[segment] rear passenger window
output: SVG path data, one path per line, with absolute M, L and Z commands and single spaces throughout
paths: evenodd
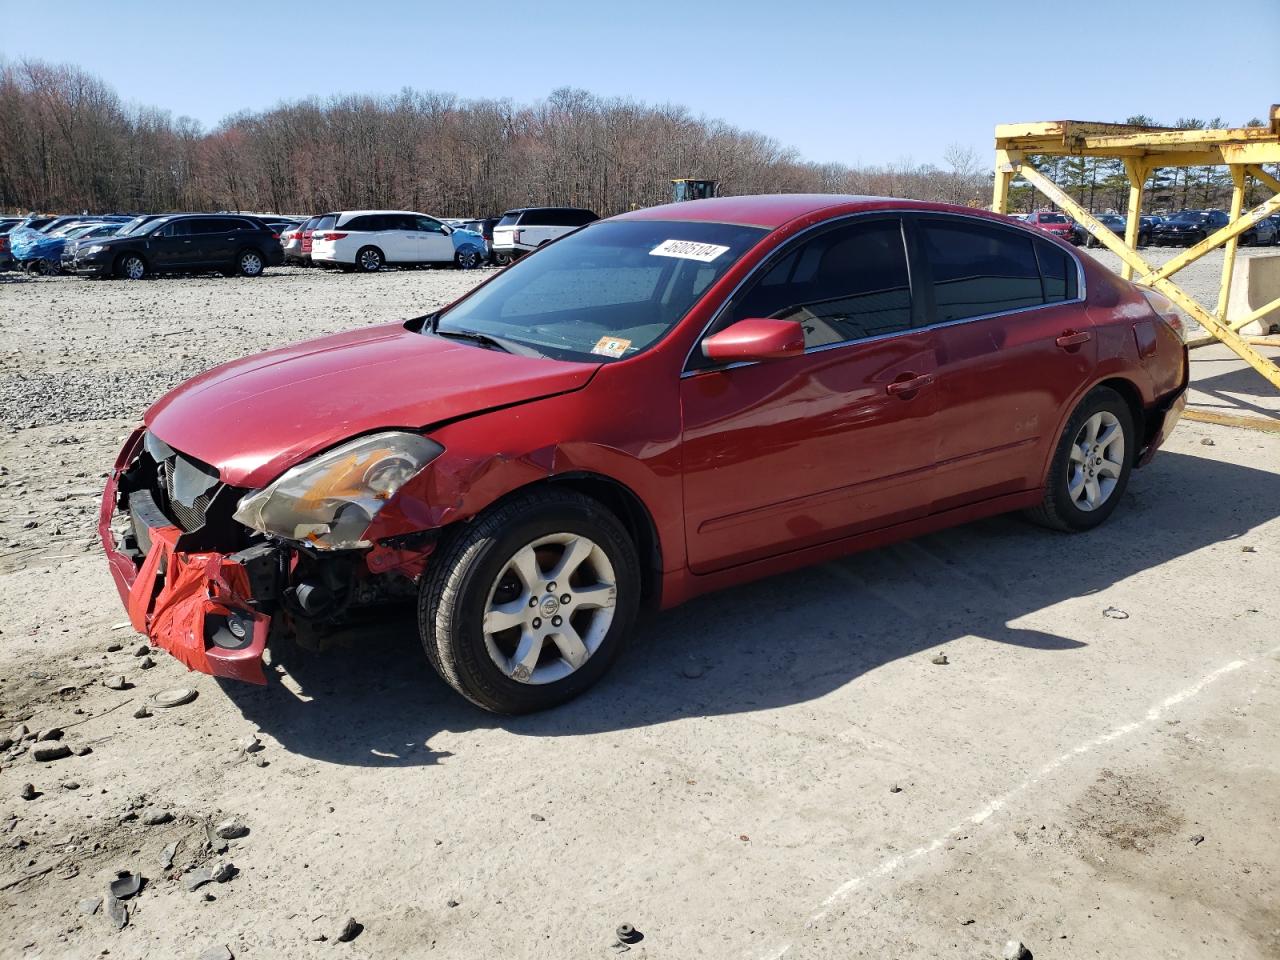
M 808 348 L 899 332 L 911 326 L 911 299 L 908 269 L 900 220 L 893 219 L 870 222 L 863 221 L 831 230 L 799 246 L 768 270 L 732 309 L 728 323 L 756 316 L 800 321 Z
M 1052 303 L 1075 299 L 1077 286 L 1075 264 L 1068 254 L 1060 248 L 1048 242 L 1036 240 L 1034 244 L 1035 253 L 1043 283 L 1044 299 L 1046 303 Z
M 975 223 L 963 223 L 921 218 L 920 223 L 921 248 L 931 268 L 936 322 L 944 322 L 998 313 L 1044 303 L 1039 266 L 1033 248 L 1033 238 L 1017 232 Z

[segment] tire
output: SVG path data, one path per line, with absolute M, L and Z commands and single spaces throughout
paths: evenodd
M 135 253 L 126 253 L 117 260 L 115 267 L 115 275 L 121 279 L 134 280 L 144 279 L 149 271 L 145 260 L 139 255 Z
M 384 255 L 379 248 L 372 246 L 367 246 L 358 250 L 354 261 L 356 269 L 360 272 L 368 273 L 380 271 L 385 263 Z
M 261 276 L 265 268 L 265 260 L 259 251 L 251 249 L 240 251 L 236 259 L 236 270 L 243 277 L 256 277 Z
M 429 661 L 445 681 L 479 707 L 498 714 L 520 714 L 557 706 L 584 692 L 605 673 L 629 641 L 639 607 L 640 571 L 636 548 L 619 520 L 598 502 L 574 492 L 543 489 L 515 496 L 460 527 L 437 548 L 419 590 L 419 631 Z M 543 578 L 556 574 L 556 566 L 568 556 L 572 545 L 577 562 L 571 580 L 550 586 Z M 564 620 L 577 645 L 540 619 L 546 616 L 561 627 L 559 612 L 567 595 L 573 610 Z M 575 667 L 567 658 L 566 645 L 583 658 Z M 489 623 L 509 625 L 485 630 Z
M 484 259 L 483 254 L 478 251 L 473 247 L 464 247 L 455 254 L 454 262 L 457 267 L 464 270 L 475 269 L 481 267 Z
M 1067 532 L 1080 532 L 1092 529 L 1106 521 L 1123 497 L 1137 452 L 1137 432 L 1129 406 L 1121 396 L 1110 388 L 1099 386 L 1085 396 L 1068 421 L 1059 440 L 1047 475 L 1042 504 L 1026 512 L 1029 518 L 1040 525 Z M 1115 450 L 1115 441 L 1106 439 L 1111 426 L 1118 428 L 1121 450 Z M 1091 497 L 1095 490 L 1099 499 Z
M 510 265 L 513 261 L 513 257 L 510 253 L 502 252 L 495 252 L 493 255 L 493 261 L 495 265 L 502 266 Z

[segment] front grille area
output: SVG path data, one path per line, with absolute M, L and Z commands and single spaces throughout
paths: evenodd
M 190 507 L 175 497 L 173 476 L 176 463 L 166 462 L 161 468 L 164 479 L 163 502 L 168 509 L 168 513 L 184 531 L 189 532 L 197 530 L 204 526 L 209 505 L 221 484 L 217 484 L 195 497 Z
M 225 487 L 220 481 L 217 469 L 176 450 L 149 432 L 144 439 L 144 450 L 153 467 L 141 485 L 148 489 L 157 507 L 186 533 L 198 531 L 207 524 L 209 508 Z

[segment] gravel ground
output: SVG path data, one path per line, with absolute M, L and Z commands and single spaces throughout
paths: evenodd
M 263 690 L 188 673 L 164 653 L 142 657 L 91 537 L 102 475 L 141 409 L 168 387 L 217 362 L 305 337 L 418 314 L 455 297 L 478 277 L 443 269 L 357 277 L 283 268 L 260 279 L 165 279 L 134 284 L 0 277 L 0 746 L 0 814 L 0 957 L 194 957 L 224 944 L 234 957 L 695 958 L 999 957 L 1012 938 L 1041 958 L 1280 956 L 1280 838 L 1273 829 L 1280 786 L 1280 647 L 1274 558 L 1280 549 L 1280 444 L 1266 434 L 1187 422 L 1132 484 L 1113 522 L 1083 538 L 1057 537 L 1008 517 L 986 521 L 699 600 L 647 623 L 637 646 L 598 688 L 560 711 L 502 721 L 462 703 L 424 664 L 412 623 L 393 620 L 355 634 L 324 654 L 282 654 Z M 98 898 L 121 868 L 145 877 L 119 930 Z M 184 684 L 199 693 L 191 704 L 136 713 L 154 693 Z M 1183 279 L 1194 294 L 1213 296 L 1218 264 L 1206 261 Z M 211 841 L 208 830 L 231 817 L 248 827 L 244 837 Z M 188 891 L 199 870 L 226 863 L 222 879 Z M 61 739 L 23 740 L 19 728 L 66 731 Z M 35 751 L 63 743 L 73 755 L 39 762 Z M 644 936 L 628 946 L 614 932 L 627 921 Z M 338 941 L 350 917 L 363 927 L 349 943 Z

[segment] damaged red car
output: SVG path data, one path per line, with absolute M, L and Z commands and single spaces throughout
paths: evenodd
M 135 627 L 195 670 L 263 683 L 262 653 L 273 634 L 330 629 L 381 603 L 414 598 L 427 658 L 451 686 L 484 709 L 512 714 L 557 705 L 598 681 L 624 648 L 642 611 L 671 607 L 701 593 L 993 514 L 1022 510 L 1047 527 L 1080 532 L 1099 525 L 1118 507 L 1132 470 L 1150 459 L 1181 414 L 1189 370 L 1178 317 L 1165 299 L 1119 278 L 1056 237 L 968 208 L 880 198 L 789 195 L 712 199 L 640 210 L 587 226 L 522 259 L 439 312 L 271 351 L 209 370 L 159 400 L 121 452 L 104 494 L 100 529 L 112 572 Z

